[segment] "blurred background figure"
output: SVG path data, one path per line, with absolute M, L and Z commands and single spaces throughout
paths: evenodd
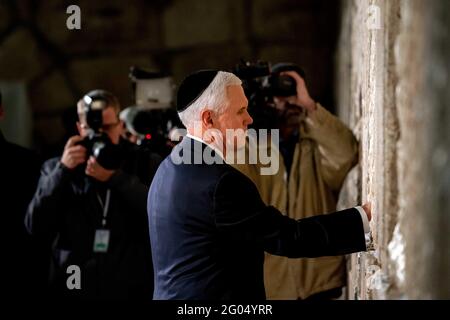
M 2 281 L 5 292 L 8 297 L 23 298 L 30 298 L 36 295 L 45 293 L 46 283 L 46 271 L 50 257 L 45 245 L 37 239 L 28 235 L 23 222 L 28 205 L 31 200 L 39 178 L 40 160 L 35 152 L 8 141 L 0 129 L 0 210 L 2 214 L 2 240 L 2 268 L 4 277 Z M 4 120 L 7 116 L 3 103 L 3 97 L 0 91 L 0 121 Z

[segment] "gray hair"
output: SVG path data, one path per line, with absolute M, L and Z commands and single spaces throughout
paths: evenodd
M 200 115 L 205 110 L 211 110 L 220 114 L 224 112 L 228 104 L 228 99 L 226 89 L 227 86 L 236 85 L 241 85 L 242 83 L 238 77 L 232 73 L 221 71 L 219 71 L 213 80 L 200 96 L 200 97 L 193 102 L 188 108 L 178 114 L 182 122 L 186 128 L 192 127 L 195 121 L 200 121 Z

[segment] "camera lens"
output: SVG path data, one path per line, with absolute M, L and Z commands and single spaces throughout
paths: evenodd
M 292 77 L 285 75 L 275 75 L 270 77 L 269 81 L 273 96 L 277 96 L 282 97 L 292 96 L 296 95 L 296 81 Z

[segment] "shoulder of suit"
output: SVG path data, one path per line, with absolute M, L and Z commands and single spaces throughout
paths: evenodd
M 219 183 L 226 179 L 228 183 L 233 182 L 231 183 L 237 185 L 241 186 L 256 187 L 253 181 L 243 173 L 241 172 L 237 169 L 229 165 L 223 165 L 223 170 L 220 175 L 218 182 Z

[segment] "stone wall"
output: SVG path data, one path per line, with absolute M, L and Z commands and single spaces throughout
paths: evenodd
M 449 2 L 444 0 L 426 2 L 419 0 L 344 0 L 341 31 L 337 56 L 337 95 L 339 114 L 352 128 L 360 141 L 360 164 L 348 177 L 341 195 L 340 207 L 368 201 L 372 202 L 373 218 L 371 223 L 373 244 L 369 252 L 350 256 L 348 293 L 350 299 L 411 299 L 450 298 L 449 260 L 450 256 L 449 235 L 450 227 L 450 215 L 448 193 L 450 187 L 449 170 L 449 92 L 448 88 L 450 71 L 449 58 Z M 380 17 L 379 27 L 374 24 L 374 17 L 379 11 Z
M 26 84 L 30 103 L 34 117 L 34 141 L 36 147 L 41 148 L 55 144 L 62 139 L 65 129 L 61 117 L 86 91 L 100 87 L 112 91 L 117 95 L 124 106 L 132 104 L 131 87 L 128 77 L 129 67 L 134 64 L 151 69 L 171 72 L 178 84 L 187 73 L 200 68 L 232 68 L 242 58 L 250 60 L 290 61 L 302 65 L 305 69 L 312 94 L 327 106 L 333 109 L 333 62 L 332 55 L 336 41 L 338 17 L 338 3 L 324 0 L 244 0 L 240 1 L 218 0 L 172 0 L 88 1 L 46 0 L 42 1 L 24 0 L 0 0 L 0 81 L 20 81 Z M 75 3 L 81 8 L 81 30 L 69 30 L 65 27 L 68 15 L 65 8 Z

